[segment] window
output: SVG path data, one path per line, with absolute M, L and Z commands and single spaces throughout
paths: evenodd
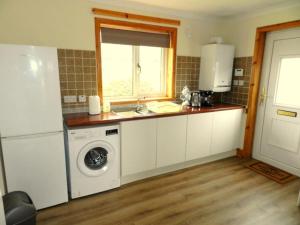
M 101 48 L 102 75 L 103 97 L 111 99 L 130 99 L 144 97 L 159 97 L 166 96 L 166 57 L 167 53 L 166 49 L 158 47 L 124 45 L 118 44 L 102 43 Z
M 296 108 L 300 106 L 299 99 L 300 91 L 299 87 L 300 79 L 299 73 L 300 75 L 300 57 L 298 56 L 294 56 L 292 57 L 285 57 L 281 58 L 280 66 L 278 72 L 277 89 L 275 95 L 275 104 L 282 106 L 292 107 L 296 107 Z
M 139 98 L 162 99 L 174 97 L 174 83 L 176 51 L 176 42 L 177 28 L 165 27 L 143 24 L 131 23 L 123 21 L 117 21 L 105 19 L 96 19 L 96 41 L 98 83 L 98 94 L 103 98 L 109 99 L 114 102 L 125 101 L 135 101 Z

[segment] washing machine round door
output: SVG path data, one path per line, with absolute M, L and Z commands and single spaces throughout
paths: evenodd
M 88 144 L 83 147 L 80 152 L 77 159 L 77 164 L 79 169 L 84 175 L 89 176 L 99 176 L 108 171 L 112 166 L 114 162 L 115 154 L 116 154 L 114 149 L 110 143 L 103 141 L 96 141 Z

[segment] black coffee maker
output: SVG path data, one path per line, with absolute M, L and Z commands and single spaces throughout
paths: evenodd
M 213 106 L 213 93 L 215 92 L 211 91 L 204 91 L 200 90 L 201 100 L 201 105 L 204 106 Z

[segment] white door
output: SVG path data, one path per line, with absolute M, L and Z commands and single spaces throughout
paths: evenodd
M 1 136 L 5 137 L 62 131 L 62 119 L 61 102 L 58 71 L 57 52 L 56 48 L 30 46 L 0 44 L 0 100 L 1 104 L 0 117 L 0 128 Z
M 154 169 L 156 168 L 156 131 L 157 119 L 147 119 L 143 120 L 121 122 L 121 173 L 123 177 L 125 176 L 134 174 Z
M 242 127 L 243 123 L 242 122 L 243 109 L 235 109 L 233 110 L 227 110 L 218 112 L 214 112 L 212 131 L 211 152 L 212 155 L 230 151 L 235 150 L 240 147 L 240 143 Z
M 157 119 L 157 167 L 161 167 L 171 165 L 185 161 L 186 149 L 186 136 L 187 116 L 185 115 L 183 116 L 178 116 L 162 118 Z
M 198 114 L 188 115 L 187 130 L 187 141 L 186 160 L 191 160 L 200 158 L 205 157 L 210 155 L 211 145 L 212 128 L 213 122 L 213 113 L 202 113 Z
M 261 85 L 260 96 L 258 108 L 258 114 L 255 138 L 254 153 L 254 157 L 278 167 L 299 175 L 300 169 L 300 87 L 300 29 L 295 29 L 278 32 L 268 33 L 266 43 Z
M 50 133 L 46 135 L 36 135 L 13 138 L 7 138 L 1 139 L 7 188 L 7 192 L 18 191 L 26 191 L 32 199 L 37 209 L 53 206 L 68 201 L 66 172 L 64 146 L 63 134 L 61 131 L 56 133 Z

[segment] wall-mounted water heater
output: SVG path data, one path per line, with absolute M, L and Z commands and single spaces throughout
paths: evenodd
M 230 45 L 222 44 L 209 44 L 203 46 L 201 52 L 200 77 L 199 78 L 199 90 L 208 90 L 216 92 L 225 92 L 231 90 L 232 74 L 234 55 L 234 46 Z

